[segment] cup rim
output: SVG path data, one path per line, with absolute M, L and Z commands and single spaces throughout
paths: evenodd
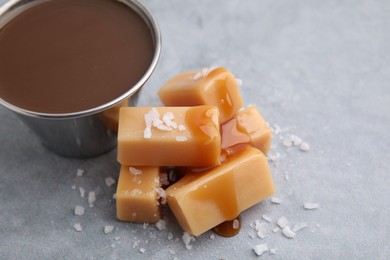
M 154 53 L 153 58 L 148 68 L 145 73 L 137 83 L 132 86 L 124 93 L 112 100 L 96 107 L 80 111 L 65 113 L 46 113 L 33 111 L 16 106 L 8 102 L 0 97 L 0 104 L 9 109 L 17 113 L 30 117 L 36 118 L 57 120 L 62 119 L 68 119 L 87 116 L 101 112 L 114 106 L 137 93 L 151 76 L 157 65 L 161 52 L 162 38 L 159 26 L 156 20 L 147 8 L 137 0 L 113 0 L 124 4 L 135 11 L 141 17 L 151 30 L 152 37 L 154 41 Z M 10 0 L 0 7 L 0 16 L 13 9 L 16 5 L 24 0 Z

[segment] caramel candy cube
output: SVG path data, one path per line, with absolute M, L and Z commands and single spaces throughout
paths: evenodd
M 243 110 L 238 111 L 233 119 L 222 125 L 222 150 L 227 148 L 238 144 L 249 143 L 266 154 L 269 150 L 271 145 L 271 130 L 258 110 L 254 105 Z
M 155 223 L 160 219 L 160 215 L 158 199 L 159 177 L 159 167 L 137 167 L 137 168 L 126 166 L 121 166 L 116 195 L 116 212 L 118 220 L 140 223 Z
M 196 236 L 201 234 L 225 221 L 234 219 L 243 211 L 265 199 L 267 197 L 274 193 L 274 186 L 267 159 L 263 153 L 255 148 L 248 145 L 233 155 L 229 155 L 222 165 L 200 172 L 193 172 L 189 171 L 185 176 L 166 190 L 167 202 L 182 228 L 189 233 Z
M 219 112 L 215 106 L 206 106 L 186 107 L 160 107 L 156 108 L 146 107 L 131 107 L 121 108 L 120 112 L 118 138 L 118 161 L 123 165 L 127 165 L 140 166 L 144 165 L 153 166 L 210 166 L 218 164 L 221 151 L 221 140 L 219 128 Z
M 208 105 L 213 105 L 219 108 L 221 123 L 224 123 L 232 118 L 237 111 L 243 106 L 243 101 L 239 89 L 237 80 L 232 73 L 225 68 L 221 67 L 209 71 L 204 69 L 200 71 L 195 71 L 185 72 L 170 79 L 160 90 L 158 94 L 163 103 L 167 106 L 185 106 Z

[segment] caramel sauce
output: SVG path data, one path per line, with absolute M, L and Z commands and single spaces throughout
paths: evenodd
M 212 229 L 217 235 L 224 237 L 232 237 L 236 235 L 240 232 L 241 226 L 241 217 L 239 214 L 239 216 L 232 220 L 228 221 L 226 221 L 220 224 Z
M 216 118 L 217 114 L 212 111 L 214 110 L 208 110 L 204 112 L 199 116 L 200 110 L 196 107 L 189 109 L 186 114 L 185 119 L 186 124 L 191 132 L 192 136 L 196 136 L 203 139 L 208 140 L 211 138 L 215 138 L 219 137 L 220 133 L 219 134 L 218 118 Z M 210 121 L 210 116 L 212 119 L 213 124 Z
M 70 113 L 93 108 L 106 103 L 118 97 L 127 91 L 141 79 L 151 64 L 154 53 L 154 44 L 151 30 L 140 15 L 120 1 L 104 0 L 53 0 L 42 1 L 17 15 L 0 29 L 0 97 L 6 101 L 18 107 L 37 112 L 46 113 Z

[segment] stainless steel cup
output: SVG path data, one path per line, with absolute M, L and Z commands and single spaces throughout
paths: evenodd
M 139 94 L 142 87 L 152 74 L 157 64 L 161 50 L 161 34 L 157 23 L 151 14 L 142 4 L 135 0 L 112 0 L 122 2 L 135 11 L 143 18 L 151 30 L 154 43 L 154 57 L 148 69 L 140 80 L 133 86 L 129 86 L 129 90 L 113 100 L 109 102 L 88 110 L 71 113 L 61 114 L 52 114 L 29 111 L 15 106 L 7 102 L 0 97 L 0 104 L 15 112 L 23 122 L 31 128 L 37 135 L 45 146 L 56 153 L 67 157 L 82 158 L 97 156 L 110 150 L 115 147 L 117 140 L 116 129 L 110 121 L 108 115 L 117 112 L 120 106 L 126 105 L 135 106 L 137 103 Z M 42 1 L 40 0 L 10 0 L 0 8 L 0 29 L 8 21 L 18 13 L 25 9 Z

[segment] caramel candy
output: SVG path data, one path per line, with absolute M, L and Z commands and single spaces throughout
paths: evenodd
M 225 221 L 234 219 L 243 211 L 265 199 L 267 197 L 274 193 L 274 187 L 267 159 L 264 154 L 255 148 L 248 145 L 234 154 L 228 156 L 222 165 L 200 172 L 193 172 L 189 171 L 185 176 L 166 190 L 167 198 L 167 202 L 182 228 L 189 233 L 196 236 L 201 234 Z
M 159 177 L 159 167 L 137 167 L 137 168 L 126 166 L 121 166 L 116 195 L 116 210 L 118 220 L 142 223 L 155 223 L 160 219 L 160 215 L 158 199 Z
M 120 112 L 118 138 L 118 161 L 123 165 L 143 166 L 141 165 L 156 166 L 209 166 L 218 164 L 221 150 L 221 139 L 219 129 L 218 109 L 214 106 L 206 106 L 186 107 L 160 107 L 156 108 L 146 107 L 131 107 L 121 108 Z
M 233 119 L 222 125 L 222 150 L 227 148 L 238 144 L 249 143 L 253 146 L 257 148 L 266 154 L 269 150 L 271 145 L 271 130 L 255 106 L 247 108 L 243 110 L 238 111 Z
M 237 80 L 232 73 L 225 68 L 221 67 L 210 71 L 206 70 L 185 72 L 170 79 L 160 90 L 158 94 L 163 103 L 168 106 L 185 106 L 208 105 L 213 105 L 219 108 L 221 123 L 224 123 L 233 117 L 236 112 L 243 106 L 243 101 L 238 86 Z

